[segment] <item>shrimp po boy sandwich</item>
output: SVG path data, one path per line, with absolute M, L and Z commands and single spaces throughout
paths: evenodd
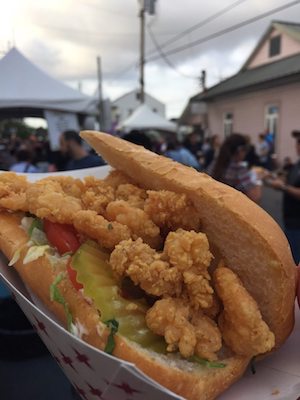
M 113 169 L 106 178 L 88 177 L 82 180 L 61 176 L 48 177 L 33 183 L 28 182 L 25 176 L 4 173 L 0 175 L 0 248 L 25 283 L 61 320 L 68 330 L 90 344 L 121 359 L 135 363 L 143 372 L 164 386 L 187 399 L 214 399 L 240 377 L 254 357 L 261 358 L 281 346 L 293 330 L 296 277 L 296 270 L 287 240 L 278 225 L 258 206 L 241 193 L 203 174 L 123 140 L 103 133 L 85 131 L 80 134 Z

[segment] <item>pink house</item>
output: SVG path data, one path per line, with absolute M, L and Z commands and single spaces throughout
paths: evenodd
M 211 134 L 218 134 L 223 138 L 234 131 L 249 135 L 255 144 L 259 133 L 267 130 L 275 135 L 275 150 L 280 161 L 286 156 L 296 157 L 294 140 L 291 136 L 291 131 L 300 129 L 300 24 L 277 21 L 273 21 L 263 36 L 252 53 L 239 72 L 235 75 L 191 98 L 189 104 L 191 111 L 193 105 L 205 102 L 207 108 L 206 115 L 197 116 L 200 123 L 206 122 L 205 126 Z

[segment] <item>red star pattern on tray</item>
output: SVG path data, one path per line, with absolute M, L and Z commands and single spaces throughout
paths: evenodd
M 94 370 L 94 369 L 90 364 L 90 360 L 88 356 L 86 354 L 78 352 L 77 350 L 73 348 L 73 349 L 76 354 L 76 359 L 81 363 L 85 364 L 89 369 Z
M 46 327 L 43 322 L 37 319 L 35 315 L 34 317 L 35 321 L 36 321 L 37 325 L 34 324 L 34 325 L 36 328 L 36 330 L 45 334 L 49 337 L 49 335 L 47 331 Z
M 131 395 L 135 393 L 142 393 L 142 392 L 133 388 L 128 384 L 125 382 L 120 383 L 122 384 L 113 384 L 113 386 L 114 386 L 125 392 L 127 394 Z
M 59 351 L 62 357 L 61 360 L 65 365 L 69 365 L 73 370 L 77 372 L 77 371 L 73 365 L 74 361 L 69 357 L 66 355 L 61 351 Z
M 100 399 L 102 399 L 102 391 L 100 389 L 96 388 L 95 388 L 91 385 L 87 383 L 87 384 L 89 388 L 90 393 L 95 396 L 99 398 Z
M 75 384 L 74 386 L 79 395 L 83 398 L 88 400 L 89 399 L 85 396 L 87 396 L 84 390 L 79 387 Z

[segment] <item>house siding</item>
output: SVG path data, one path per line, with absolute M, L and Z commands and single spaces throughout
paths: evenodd
M 278 132 L 276 140 L 276 152 L 279 160 L 282 161 L 285 156 L 291 156 L 295 161 L 296 157 L 295 144 L 290 132 L 295 129 L 300 130 L 300 81 L 299 83 L 287 85 L 276 88 L 263 90 L 233 97 L 228 97 L 208 103 L 208 120 L 209 130 L 211 134 L 219 134 L 222 139 L 224 138 L 223 127 L 223 121 L 224 113 L 233 113 L 233 131 L 249 135 L 255 144 L 259 133 L 265 131 L 265 116 L 267 105 L 275 105 L 279 107 Z
M 247 67 L 249 69 L 257 67 L 261 65 L 273 62 L 291 56 L 300 52 L 300 43 L 296 40 L 285 34 L 276 29 L 274 29 L 268 38 L 251 61 Z M 269 39 L 278 35 L 281 35 L 281 51 L 279 55 L 271 57 L 269 57 Z

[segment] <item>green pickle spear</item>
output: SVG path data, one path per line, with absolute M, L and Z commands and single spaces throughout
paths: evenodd
M 95 305 L 99 310 L 101 314 L 101 319 L 103 322 L 114 319 L 119 323 L 118 331 L 122 336 L 139 344 L 143 347 L 153 350 L 160 353 L 165 353 L 166 349 L 166 344 L 163 338 L 150 331 L 145 322 L 145 316 L 146 312 L 149 307 L 144 300 L 128 299 L 121 296 L 121 291 L 113 275 L 110 267 L 108 263 L 109 255 L 100 249 L 94 242 L 88 241 L 81 245 L 72 258 L 72 266 L 77 272 L 77 281 L 83 285 L 84 289 L 84 294 L 92 299 Z

